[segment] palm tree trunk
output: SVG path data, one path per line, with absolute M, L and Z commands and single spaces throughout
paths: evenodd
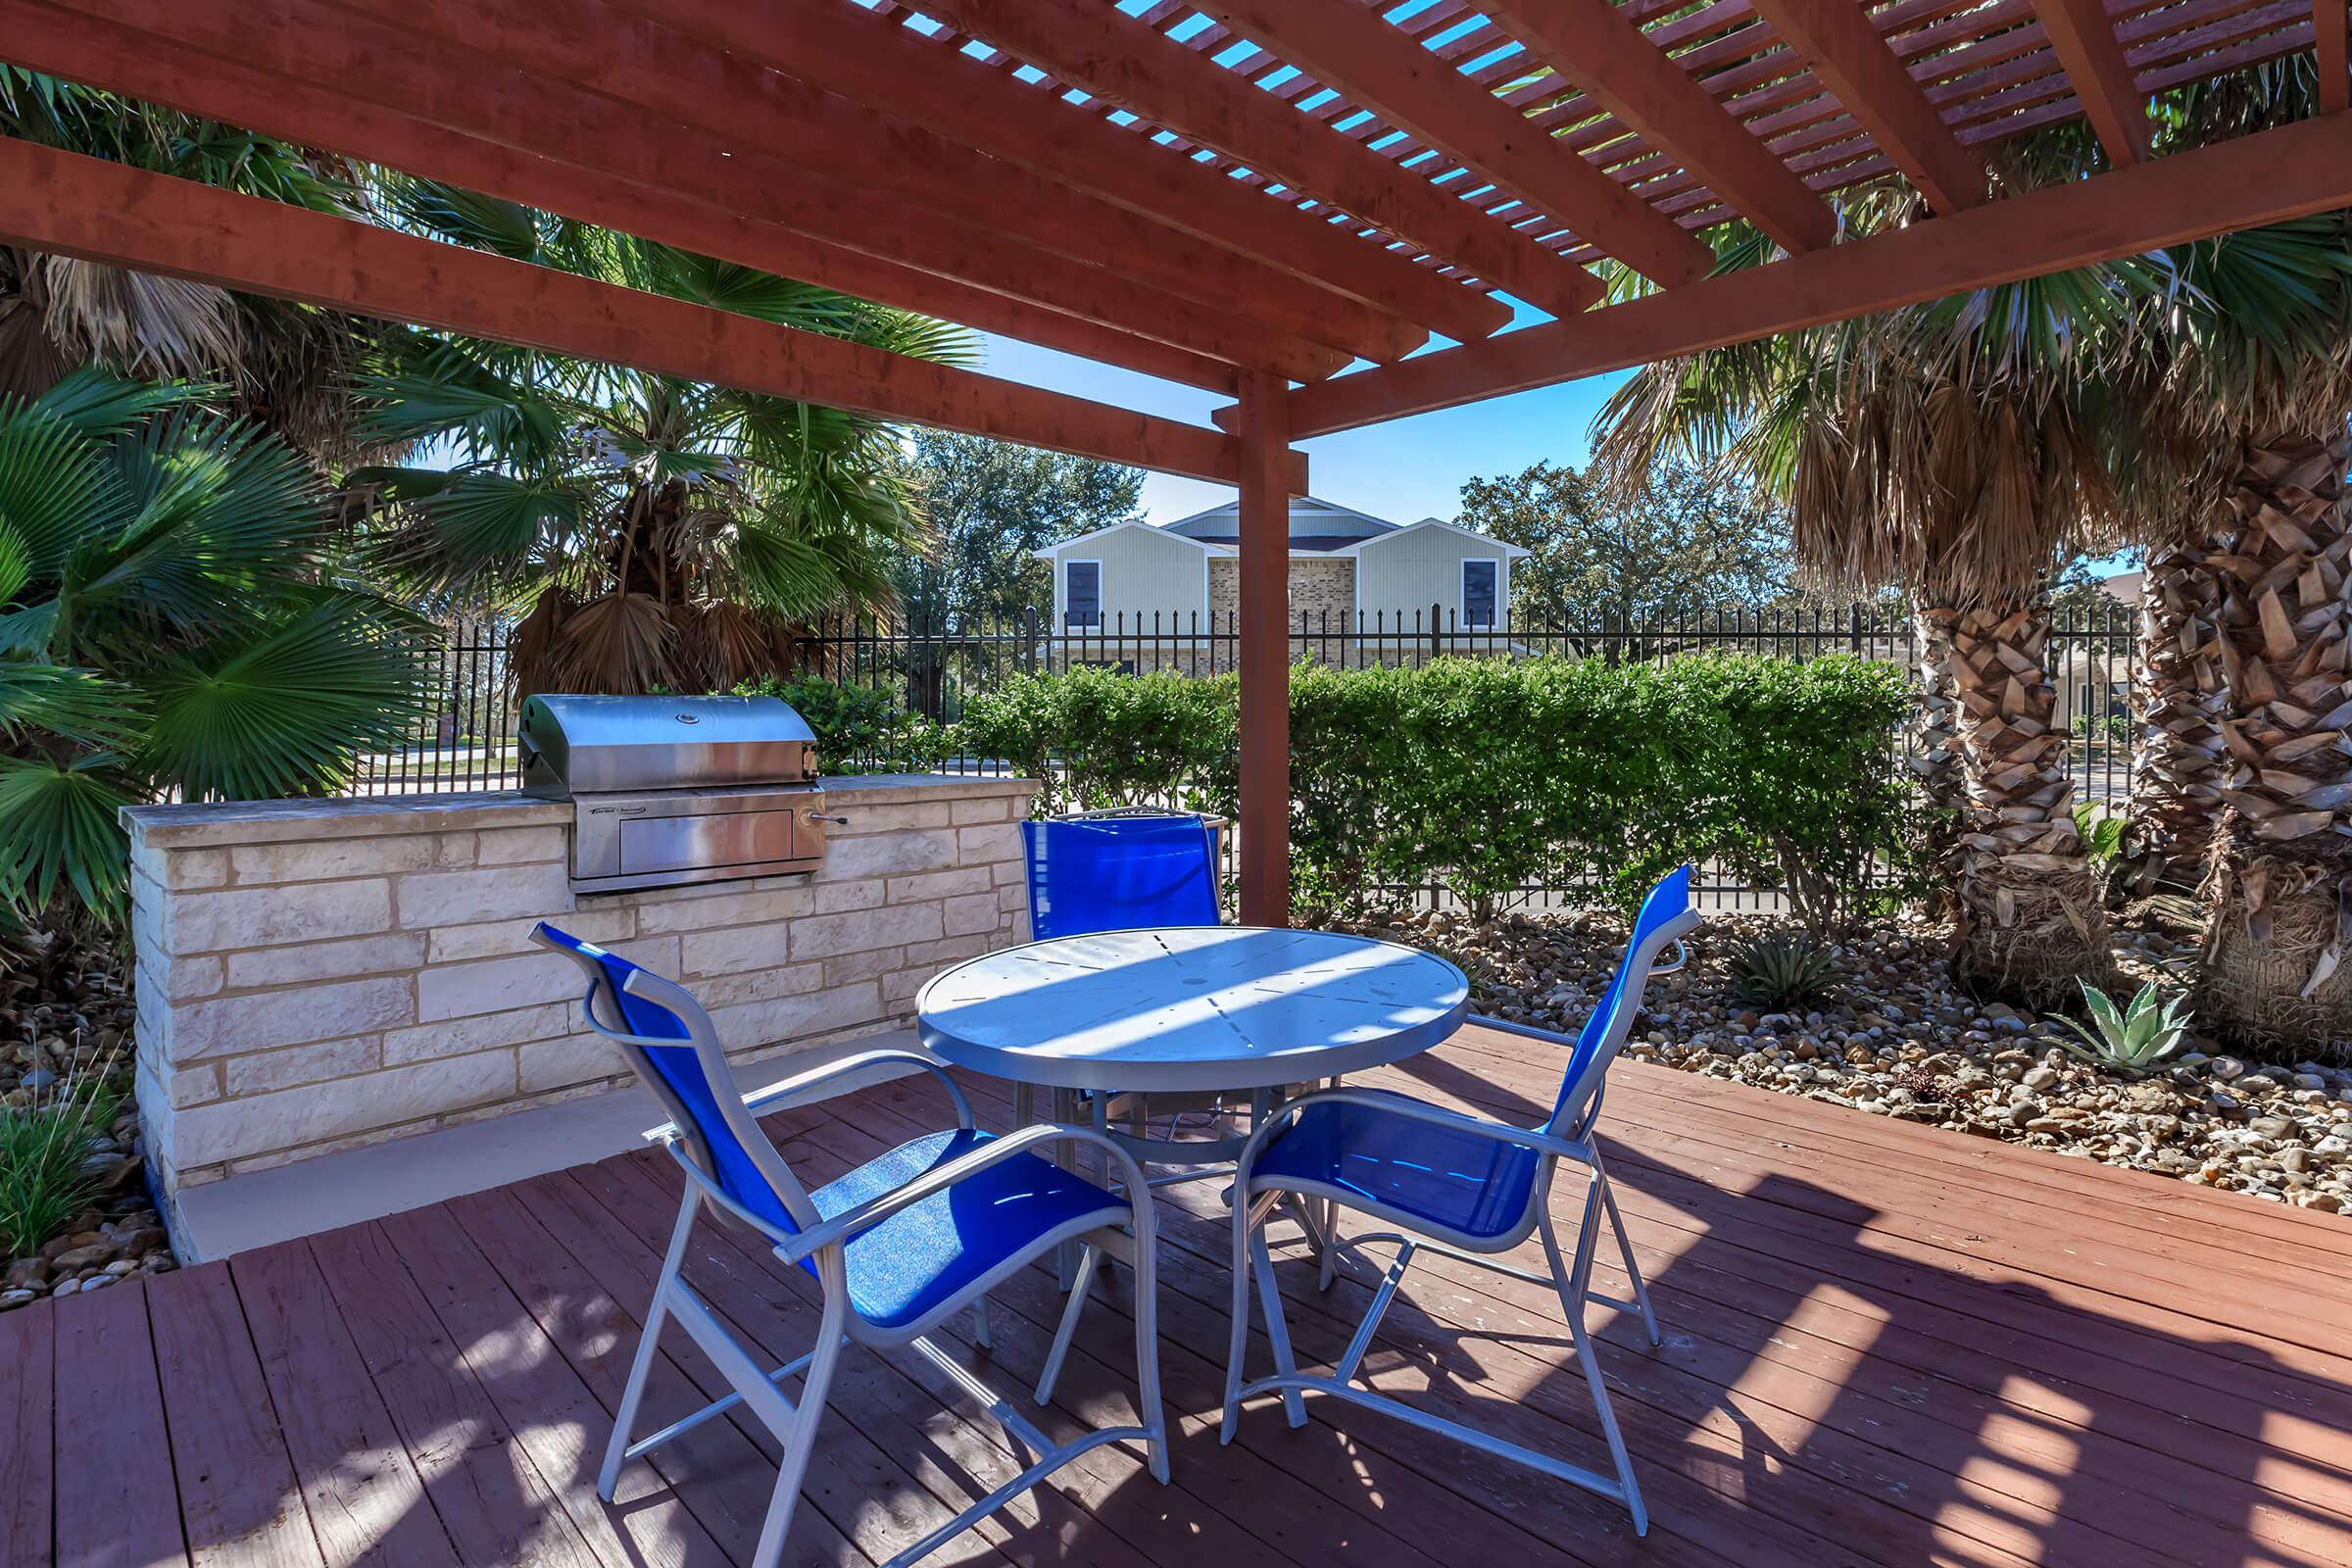
M 2340 423 L 2321 435 L 2287 434 L 2248 444 L 2230 502 L 2241 533 L 2222 580 L 2221 646 L 2230 696 L 2220 727 L 2230 761 L 2222 797 L 2230 808 L 2219 828 L 2204 896 L 2213 911 L 2198 1007 L 2209 1025 L 2243 1045 L 2352 1061 L 2352 530 L 2347 527 L 2345 475 L 2352 445 Z
M 1956 849 L 1955 967 L 1966 982 L 2045 1007 L 2074 996 L 2077 980 L 2103 983 L 2113 967 L 2105 914 L 2094 895 L 2084 849 L 2072 816 L 2073 786 L 2063 767 L 2068 736 L 2056 721 L 2057 694 L 2046 663 L 2051 625 L 2049 598 L 2037 595 L 1969 607 L 1953 618 L 1950 668 L 1957 695 L 1957 727 L 1966 807 Z
M 1933 606 L 1915 595 L 1911 605 L 1914 640 L 1914 665 L 1918 688 L 1910 766 L 1919 784 L 1926 821 L 1921 850 L 1936 873 L 1931 883 L 1930 915 L 1950 915 L 1950 893 L 1955 877 L 1952 859 L 1963 817 L 1965 795 L 1958 731 L 1958 702 L 1951 664 L 1953 629 L 1959 612 Z
M 2133 686 L 2141 742 L 2132 774 L 2129 811 L 2132 883 L 2145 893 L 2161 878 L 2194 886 L 2203 878 L 2224 781 L 2222 721 L 2227 695 L 2219 633 L 2223 586 L 2213 563 L 2228 559 L 2226 544 L 2163 550 L 2148 558 L 2139 608 L 2141 662 Z

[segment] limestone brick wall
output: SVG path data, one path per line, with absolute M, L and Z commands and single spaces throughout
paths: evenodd
M 138 1001 L 138 1100 L 166 1195 L 180 1187 L 603 1090 L 627 1078 L 616 1050 L 581 1026 L 577 969 L 526 940 L 532 921 L 546 917 L 685 984 L 709 1009 L 738 1059 L 755 1060 L 908 1023 L 918 986 L 945 965 L 1022 939 L 1026 922 L 1018 825 L 1035 786 L 1016 779 L 888 776 L 828 780 L 826 809 L 846 815 L 815 873 L 574 898 L 565 882 L 569 806 L 511 794 L 134 808 L 124 813 L 131 833 Z

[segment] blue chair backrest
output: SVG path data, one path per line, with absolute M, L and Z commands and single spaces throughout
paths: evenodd
M 687 1137 L 703 1172 L 733 1201 L 790 1232 L 801 1229 L 788 1204 L 751 1151 L 746 1138 L 760 1137 L 734 1089 L 707 1016 L 687 993 L 629 960 L 541 921 L 533 928 L 533 939 L 572 958 L 592 982 L 587 1004 L 591 1021 L 612 1037 Z M 631 989 L 631 977 L 641 973 L 658 982 L 669 1001 L 658 1001 Z
M 1599 1002 L 1581 1030 L 1569 1061 L 1549 1128 L 1555 1132 L 1574 1132 L 1597 1098 L 1608 1064 L 1626 1042 L 1640 1007 L 1650 969 L 1665 947 L 1701 923 L 1690 905 L 1690 869 L 1685 865 L 1658 882 L 1644 898 L 1621 962 Z
M 1220 919 L 1213 835 L 1206 820 L 1189 813 L 1029 821 L 1022 824 L 1027 868 L 1032 936 L 1036 940 L 1145 927 L 1216 925 Z

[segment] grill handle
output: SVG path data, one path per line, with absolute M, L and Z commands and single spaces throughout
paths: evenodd
M 850 820 L 846 815 L 827 813 L 812 809 L 805 813 L 808 820 L 833 823 L 841 825 L 848 825 Z

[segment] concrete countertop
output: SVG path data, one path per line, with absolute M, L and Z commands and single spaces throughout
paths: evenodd
M 541 800 L 512 791 L 124 807 L 120 815 L 136 848 L 173 849 L 288 842 L 322 837 L 367 837 L 569 823 L 573 811 L 569 802 Z M 902 774 L 844 775 L 819 780 L 827 794 L 875 805 L 1033 794 L 1036 780 L 1011 775 Z

